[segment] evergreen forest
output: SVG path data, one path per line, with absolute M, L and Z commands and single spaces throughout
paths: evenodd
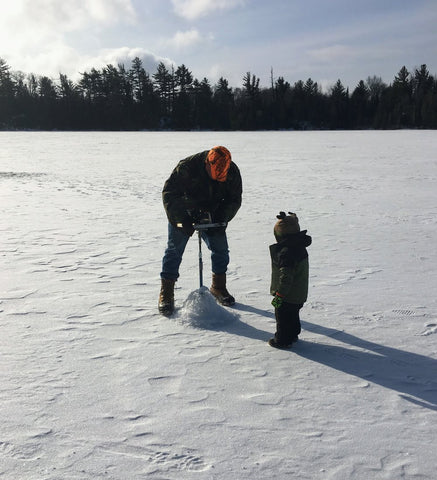
M 429 73 L 426 63 L 410 71 L 403 65 L 390 84 L 385 84 L 379 76 L 372 76 L 360 81 L 352 91 L 344 87 L 340 79 L 325 93 L 313 79 L 299 80 L 292 85 L 282 77 L 275 78 L 271 71 L 271 84 L 266 88 L 260 87 L 260 79 L 250 71 L 245 74 L 240 87 L 232 88 L 223 76 L 214 86 L 206 77 L 199 81 L 186 66 L 170 67 L 161 62 L 154 73 L 147 73 L 140 58 L 134 58 L 130 67 L 109 65 L 81 73 L 78 81 L 74 82 L 62 73 L 57 79 L 12 70 L 5 60 L 0 58 L 0 130 L 209 130 L 358 129 L 437 128 L 437 77 Z

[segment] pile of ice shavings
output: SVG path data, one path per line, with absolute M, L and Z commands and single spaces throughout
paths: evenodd
M 216 300 L 207 287 L 204 286 L 191 292 L 183 304 L 179 312 L 179 317 L 182 323 L 198 328 L 218 328 L 236 320 L 238 316 L 224 307 L 218 304 Z

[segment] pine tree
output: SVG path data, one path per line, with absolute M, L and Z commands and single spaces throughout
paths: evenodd
M 11 77 L 10 68 L 6 61 L 0 58 L 0 128 L 7 127 L 11 127 L 12 122 L 11 120 L 13 113 L 14 105 L 14 101 L 15 87 Z
M 175 128 L 185 130 L 192 128 L 193 122 L 193 110 L 192 99 L 193 77 L 191 72 L 183 64 L 176 69 L 174 76 L 175 93 L 173 103 L 173 108 L 172 115 Z
M 248 71 L 243 78 L 243 87 L 244 107 L 240 111 L 242 122 L 242 128 L 248 130 L 257 129 L 261 115 L 260 106 L 260 86 L 259 88 L 260 79 Z
M 204 78 L 200 83 L 197 79 L 193 83 L 193 126 L 198 129 L 209 129 L 213 128 L 214 124 L 215 110 L 213 102 L 213 92 L 210 84 L 207 78 Z
M 172 101 L 174 86 L 173 76 L 167 68 L 163 62 L 160 62 L 157 68 L 156 72 L 153 76 L 154 84 L 158 95 L 160 99 L 161 113 L 161 118 L 160 120 L 161 126 L 167 126 L 170 122 L 172 110 Z
M 352 126 L 356 128 L 367 128 L 370 122 L 369 113 L 369 100 L 370 96 L 368 88 L 362 79 L 360 81 L 352 93 L 351 98 L 351 109 L 353 116 L 353 121 Z
M 292 126 L 288 118 L 288 114 L 289 106 L 291 99 L 291 88 L 290 83 L 286 81 L 283 77 L 279 77 L 274 84 L 273 106 L 272 109 L 273 125 L 277 128 L 282 129 L 289 128 Z
M 395 77 L 392 87 L 392 102 L 393 120 L 395 127 L 411 127 L 413 124 L 414 111 L 412 99 L 412 93 L 413 87 L 411 77 L 409 72 L 404 65 Z
M 213 99 L 212 97 L 215 112 L 213 124 L 213 127 L 220 130 L 229 130 L 233 122 L 234 98 L 233 92 L 229 85 L 228 81 L 221 76 L 214 88 Z
M 349 97 L 347 89 L 343 85 L 340 78 L 336 83 L 331 89 L 330 96 L 330 126 L 334 129 L 345 128 L 349 128 Z
M 159 116 L 159 98 L 155 93 L 153 83 L 149 75 L 143 67 L 142 60 L 137 56 L 132 62 L 131 68 L 129 72 L 129 76 L 131 80 L 134 103 L 133 112 L 134 120 L 136 127 L 141 129 L 148 128 L 156 128 Z
M 430 127 L 433 123 L 433 105 L 435 105 L 435 95 L 433 95 L 433 80 L 429 73 L 427 66 L 424 63 L 419 69 L 415 69 L 414 75 L 412 79 L 414 108 L 414 125 L 421 128 Z

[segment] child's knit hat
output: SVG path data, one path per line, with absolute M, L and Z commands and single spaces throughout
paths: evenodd
M 287 216 L 282 210 L 277 216 L 278 220 L 274 227 L 274 234 L 276 238 L 283 238 L 288 235 L 295 234 L 300 232 L 299 220 L 295 213 L 289 212 Z

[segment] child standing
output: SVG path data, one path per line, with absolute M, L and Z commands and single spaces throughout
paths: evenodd
M 277 242 L 269 247 L 272 267 L 270 292 L 274 297 L 271 303 L 275 307 L 276 331 L 274 338 L 269 340 L 269 345 L 276 348 L 289 348 L 293 342 L 297 341 L 301 330 L 299 312 L 306 300 L 308 295 L 309 271 L 308 253 L 306 247 L 311 246 L 312 240 L 306 230 L 300 231 L 298 217 L 289 211 L 287 216 L 282 210 L 277 216 L 278 220 L 274 227 L 274 234 Z

